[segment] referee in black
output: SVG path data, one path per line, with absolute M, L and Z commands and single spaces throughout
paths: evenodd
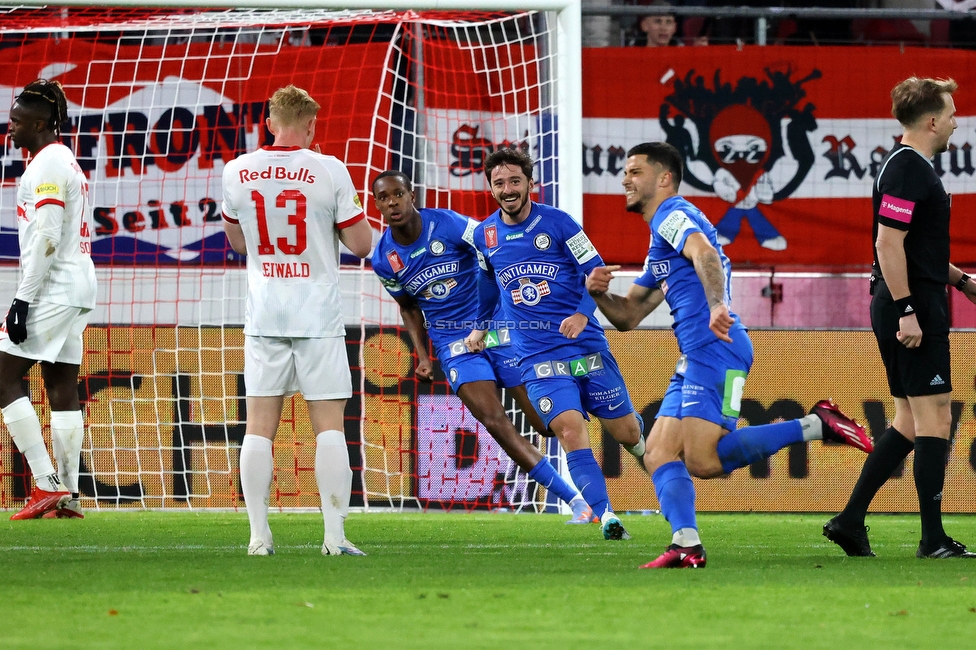
M 950 199 L 930 160 L 946 150 L 956 125 L 953 95 L 958 86 L 954 80 L 910 77 L 895 86 L 891 92 L 892 113 L 904 129 L 902 140 L 890 151 L 881 166 L 873 190 L 874 265 L 872 275 L 871 320 L 895 404 L 895 416 L 889 428 L 875 441 L 875 449 L 867 458 L 858 481 L 844 510 L 825 525 L 822 533 L 851 556 L 873 556 L 863 521 L 872 499 L 902 461 L 914 450 L 914 476 L 921 516 L 921 539 L 916 555 L 920 558 L 976 558 L 976 554 L 948 536 L 942 526 L 941 503 L 951 426 L 949 321 L 947 285 L 951 284 L 976 304 L 976 281 L 949 262 Z

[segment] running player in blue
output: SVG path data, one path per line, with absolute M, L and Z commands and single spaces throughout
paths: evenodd
M 628 211 L 639 213 L 650 226 L 651 243 L 643 274 L 635 280 L 626 297 L 609 293 L 609 282 L 618 266 L 595 268 L 587 279 L 586 287 L 605 316 L 621 331 L 632 329 L 665 299 L 670 307 L 681 356 L 647 441 L 642 464 L 651 475 L 662 512 L 672 526 L 672 542 L 663 555 L 641 568 L 705 567 L 706 557 L 696 523 L 694 487 L 689 472 L 699 478 L 719 477 L 764 458 L 793 443 L 821 439 L 844 443 L 870 453 L 873 445 L 862 427 L 842 413 L 829 399 L 818 402 L 808 416 L 786 422 L 736 429 L 745 381 L 753 360 L 753 349 L 745 327 L 730 309 L 731 264 L 716 239 L 716 231 L 699 209 L 677 194 L 682 174 L 682 159 L 677 149 L 667 143 L 643 143 L 629 150 L 623 179 Z
M 469 353 L 463 340 L 477 317 L 478 304 L 476 252 L 472 245 L 476 221 L 450 210 L 438 209 L 417 209 L 411 182 L 401 171 L 384 171 L 374 180 L 372 188 L 376 206 L 388 225 L 373 253 L 372 267 L 397 304 L 418 358 L 415 374 L 419 380 L 430 382 L 434 371 L 426 349 L 428 334 L 452 388 L 467 408 L 509 455 L 530 477 L 570 505 L 574 517 L 566 523 L 583 524 L 593 520 L 593 512 L 579 493 L 561 476 L 539 450 L 517 432 L 499 398 L 498 385 L 511 393 L 533 428 L 544 434 L 544 425 L 532 406 L 521 380 L 510 342 L 510 330 L 497 311 L 492 318 L 500 325 L 491 332 L 489 346 L 483 352 Z
M 644 453 L 643 427 L 636 416 L 617 364 L 610 352 L 602 325 L 594 318 L 595 304 L 584 288 L 586 273 L 604 263 L 584 232 L 568 213 L 530 201 L 533 163 L 527 153 L 501 148 L 487 157 L 484 168 L 492 194 L 501 208 L 476 228 L 474 239 L 481 265 L 479 321 L 488 320 L 499 299 L 510 318 L 521 325 L 512 338 L 528 395 L 548 427 L 558 438 L 566 452 L 570 475 L 601 521 L 605 539 L 630 538 L 608 501 L 605 478 L 590 448 L 585 421 L 587 411 L 597 416 L 608 433 L 639 459 Z M 479 349 L 486 332 L 481 324 L 467 339 L 470 349 Z

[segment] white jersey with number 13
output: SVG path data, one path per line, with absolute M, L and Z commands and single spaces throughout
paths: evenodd
M 338 232 L 365 217 L 347 168 L 336 158 L 296 147 L 266 147 L 243 155 L 225 166 L 223 174 L 223 218 L 241 226 L 246 241 L 247 255 L 248 292 L 245 316 L 245 334 L 253 336 L 310 338 L 344 336 L 338 280 L 339 246 Z

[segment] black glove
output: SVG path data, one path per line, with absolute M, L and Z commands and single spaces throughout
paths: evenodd
M 5 323 L 8 336 L 11 342 L 15 344 L 23 343 L 27 338 L 27 329 L 26 325 L 29 303 L 18 299 L 14 299 L 7 313 Z

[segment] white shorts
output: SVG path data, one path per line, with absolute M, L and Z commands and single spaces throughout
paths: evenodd
M 245 360 L 244 367 L 245 392 L 248 397 L 286 396 L 301 392 L 306 401 L 348 399 L 352 396 L 351 376 L 344 337 L 316 338 L 285 338 L 254 336 L 245 336 L 244 347 Z
M 92 310 L 46 302 L 38 302 L 30 305 L 27 320 L 27 339 L 18 345 L 10 342 L 5 326 L 0 333 L 0 350 L 14 356 L 52 363 L 56 362 L 75 365 L 81 364 L 84 347 L 83 334 Z

